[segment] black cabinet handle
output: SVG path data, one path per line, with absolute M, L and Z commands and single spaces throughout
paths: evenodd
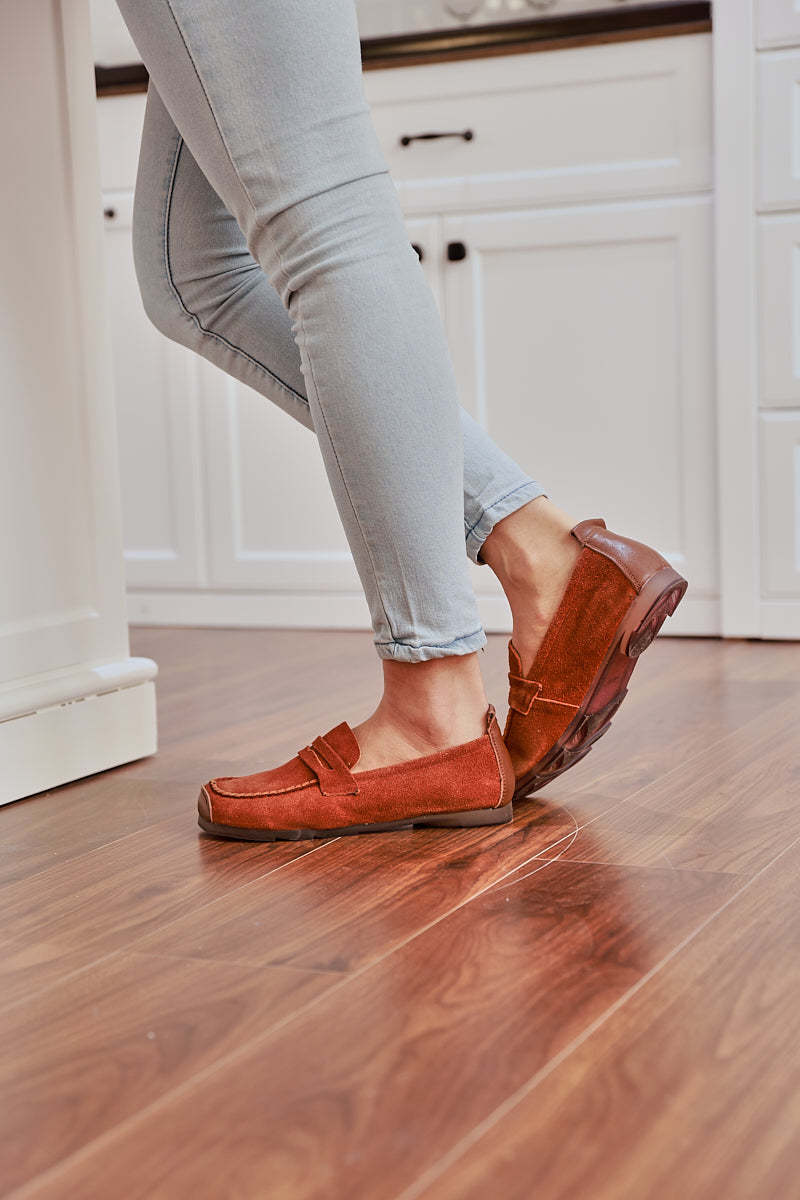
M 422 140 L 431 140 L 450 137 L 460 138 L 466 141 L 471 141 L 474 136 L 474 132 L 470 129 L 462 131 L 438 132 L 431 132 L 412 135 L 404 135 L 400 137 L 400 144 L 405 147 L 409 146 L 412 142 Z
M 423 250 L 421 246 L 415 243 L 412 243 L 412 248 L 416 253 L 420 261 L 422 261 L 424 257 Z
M 108 220 L 113 220 L 117 215 L 116 209 L 112 207 L 107 207 L 103 209 L 104 217 Z
M 456 241 L 447 243 L 447 259 L 452 262 L 463 261 L 467 256 L 467 249 L 463 242 L 459 241 Z

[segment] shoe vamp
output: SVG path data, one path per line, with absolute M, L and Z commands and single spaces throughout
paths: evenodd
M 211 781 L 212 792 L 222 795 L 234 797 L 248 797 L 266 796 L 302 788 L 317 781 L 314 774 L 299 758 L 295 758 L 279 767 L 245 776 L 218 778 Z

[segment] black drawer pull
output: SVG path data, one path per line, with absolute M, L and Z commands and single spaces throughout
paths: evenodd
M 470 129 L 462 131 L 442 132 L 433 132 L 410 135 L 404 135 L 400 137 L 400 144 L 405 147 L 409 146 L 412 142 L 422 140 L 431 140 L 450 137 L 460 138 L 466 141 L 471 141 L 474 137 L 474 132 Z
M 420 262 L 424 257 L 423 248 L 418 244 L 412 242 L 412 248 L 416 253 Z
M 456 241 L 447 243 L 447 259 L 452 262 L 461 261 L 467 257 L 467 249 L 463 242 L 459 241 Z
M 117 214 L 116 210 L 112 207 L 107 207 L 103 209 L 104 217 L 108 220 L 112 220 L 116 218 Z

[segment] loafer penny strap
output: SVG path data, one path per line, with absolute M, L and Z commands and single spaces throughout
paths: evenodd
M 540 695 L 542 683 L 525 678 L 509 673 L 509 707 L 523 715 L 528 715 L 535 699 Z
M 301 760 L 317 777 L 322 795 L 357 795 L 359 790 L 357 783 L 345 762 L 322 736 L 315 738 L 311 745 L 299 751 L 298 756 Z

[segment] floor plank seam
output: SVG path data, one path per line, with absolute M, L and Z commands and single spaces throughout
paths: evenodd
M 218 1072 L 234 1064 L 279 1034 L 293 1021 L 298 1020 L 323 1001 L 327 1001 L 343 988 L 354 983 L 389 957 L 490 890 L 495 884 L 489 884 L 393 946 L 387 951 L 339 981 L 318 996 L 313 997 L 293 1012 L 288 1014 L 268 1030 L 258 1034 L 148 1104 L 116 1125 L 35 1177 L 4 1200 L 23 1200 L 34 1188 L 56 1177 L 58 1173 L 93 1153 L 148 1118 L 160 1109 L 204 1082 Z M 541 861 L 540 872 L 559 860 L 557 858 Z M 114 954 L 125 953 L 119 949 Z
M 717 868 L 707 870 L 701 867 L 685 866 L 675 866 L 669 862 L 664 866 L 657 862 L 629 863 L 600 858 L 572 858 L 564 860 L 563 852 L 559 857 L 561 861 L 565 861 L 579 865 L 616 867 L 626 869 L 641 869 L 651 871 L 667 871 L 677 874 L 696 874 L 704 876 L 710 876 L 717 875 L 721 877 L 751 879 L 751 874 L 745 870 L 721 870 Z
M 798 836 L 751 878 L 645 974 L 607 1009 L 472 1130 L 455 1144 L 449 1152 L 428 1169 L 411 1185 L 396 1196 L 393 1200 L 417 1200 L 421 1193 L 438 1180 L 485 1134 L 493 1128 L 610 1020 L 660 972 L 768 871 L 776 862 L 800 843 Z
M 321 976 L 329 976 L 334 979 L 341 979 L 349 977 L 349 972 L 322 967 L 308 966 L 297 967 L 289 963 L 259 963 L 254 966 L 252 962 L 229 958 L 214 958 L 197 955 L 133 950 L 120 952 L 132 957 L 162 960 L 172 962 L 192 962 L 230 966 L 253 970 L 270 971 L 292 971 Z
M 742 731 L 748 727 L 744 727 L 728 734 L 714 742 L 710 743 L 699 753 L 686 759 L 656 779 L 650 781 L 602 811 L 583 823 L 578 823 L 572 811 L 563 804 L 558 806 L 576 822 L 576 830 L 564 836 L 561 840 L 571 837 L 574 841 L 580 831 L 591 828 L 590 827 L 633 801 L 654 786 L 659 786 L 673 774 L 684 769 L 692 763 L 704 757 L 711 751 L 732 737 L 741 737 Z M 796 703 L 797 697 L 793 696 L 780 701 L 779 706 L 788 703 Z M 751 720 L 748 725 L 763 718 L 763 712 Z M 519 870 L 527 864 L 522 864 L 514 870 Z M 558 841 L 552 845 L 559 845 Z M 740 872 L 731 872 L 735 875 Z
M 22 1004 L 28 1004 L 39 999 L 53 989 L 83 973 L 92 970 L 118 955 L 135 952 L 133 948 L 155 934 L 163 932 L 184 918 L 186 913 L 150 930 L 123 946 L 119 947 L 83 966 L 67 972 L 56 980 L 35 989 L 24 996 L 5 1005 L 0 1005 L 0 1018 Z M 276 873 L 329 846 L 341 839 L 327 839 L 309 847 L 307 851 L 298 859 L 292 859 L 273 868 L 264 875 L 235 887 L 205 904 L 198 906 L 195 912 L 201 912 L 225 900 L 261 879 Z

